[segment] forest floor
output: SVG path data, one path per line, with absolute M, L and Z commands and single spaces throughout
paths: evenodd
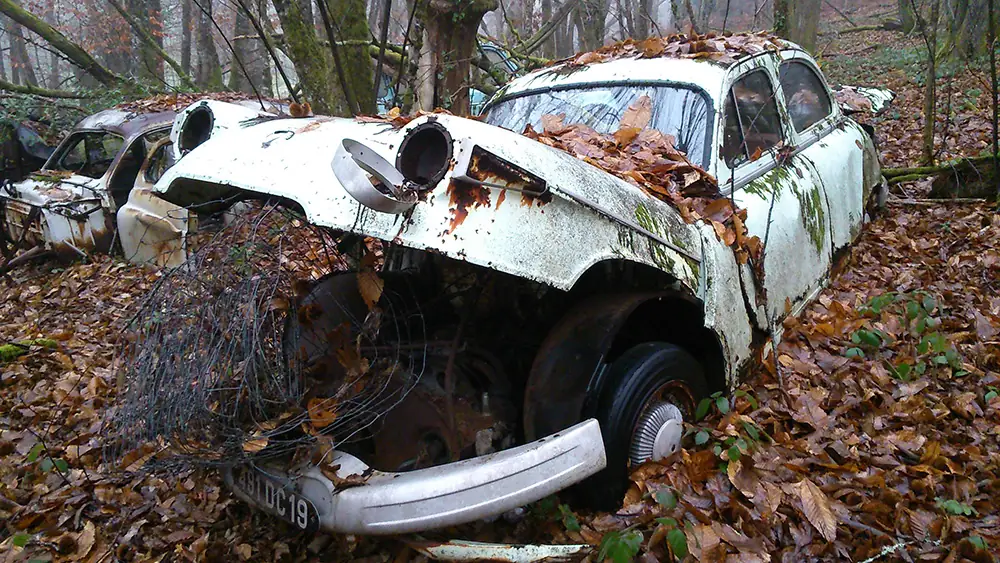
M 705 417 L 693 424 L 686 446 L 669 465 L 648 464 L 637 469 L 624 508 L 615 514 L 575 512 L 553 500 L 535 504 L 522 522 L 471 525 L 433 535 L 485 541 L 591 543 L 616 560 L 666 561 L 686 554 L 700 561 L 992 561 L 1000 546 L 1000 386 L 1000 218 L 987 203 L 895 203 L 869 225 L 827 289 L 800 317 L 787 320 L 783 343 L 735 396 L 711 400 Z M 420 558 L 401 541 L 324 535 L 307 537 L 233 499 L 215 473 L 198 470 L 167 476 L 138 473 L 143 459 L 126 459 L 121 471 L 108 472 L 100 451 L 103 420 L 116 391 L 115 343 L 159 274 L 107 257 L 68 266 L 44 263 L 18 269 L 0 284 L 0 343 L 40 339 L 27 353 L 0 366 L 0 561 L 408 561 Z M 824 68 L 833 82 L 890 87 L 899 95 L 891 112 L 875 120 L 885 166 L 915 165 L 920 159 L 921 98 L 919 40 L 877 30 L 821 40 Z M 957 65 L 938 90 L 953 111 L 940 119 L 940 159 L 978 154 L 989 145 L 989 106 L 982 73 Z M 902 186 L 898 195 L 910 200 L 928 187 L 917 182 Z M 878 18 L 873 13 L 850 15 L 861 24 Z

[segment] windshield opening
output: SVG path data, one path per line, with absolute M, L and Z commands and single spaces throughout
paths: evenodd
M 124 138 L 113 133 L 97 131 L 77 132 L 69 137 L 46 168 L 48 170 L 65 171 L 95 179 L 101 178 L 107 172 L 124 143 Z
M 543 115 L 565 115 L 564 124 L 586 124 L 604 135 L 618 131 L 623 116 L 628 108 L 647 96 L 651 103 L 651 116 L 648 127 L 675 138 L 677 149 L 685 153 L 692 162 L 704 168 L 708 166 L 711 141 L 712 108 L 706 95 L 689 87 L 669 85 L 604 85 L 589 87 L 572 87 L 527 93 L 492 104 L 487 111 L 486 122 L 520 133 L 529 125 L 541 132 Z

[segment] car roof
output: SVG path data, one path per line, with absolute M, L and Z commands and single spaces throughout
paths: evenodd
M 584 86 L 592 84 L 613 83 L 634 83 L 667 82 L 696 87 L 704 90 L 714 97 L 716 90 L 720 89 L 727 70 L 721 66 L 694 60 L 660 58 L 656 59 L 640 59 L 632 58 L 592 64 L 581 67 L 571 67 L 565 64 L 536 71 L 514 80 L 502 91 L 501 98 L 511 97 L 525 92 L 572 86 Z
M 669 82 L 702 89 L 714 98 L 720 90 L 729 68 L 736 63 L 761 54 L 793 50 L 803 51 L 798 45 L 766 33 L 744 33 L 724 36 L 712 34 L 700 35 L 674 35 L 638 41 L 630 39 L 556 62 L 551 66 L 533 72 L 514 80 L 503 89 L 499 99 L 531 91 L 574 85 L 582 86 L 593 83 L 632 83 Z
M 81 120 L 74 130 L 106 130 L 120 135 L 127 138 L 161 127 L 170 127 L 177 112 L 167 111 L 147 113 L 129 112 L 117 109 L 110 109 L 99 112 Z

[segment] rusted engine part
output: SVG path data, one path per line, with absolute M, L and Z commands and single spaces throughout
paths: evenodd
M 516 410 L 511 402 L 505 374 L 498 360 L 486 351 L 468 348 L 453 351 L 446 347 L 428 346 L 428 364 L 420 381 L 404 400 L 384 417 L 380 430 L 373 436 L 374 452 L 370 464 L 377 469 L 399 471 L 423 468 L 487 454 L 510 447 L 514 444 L 513 428 Z M 450 395 L 445 384 L 447 368 L 451 357 L 456 387 Z M 452 403 L 453 422 L 448 408 L 449 395 Z
M 383 319 L 377 324 L 378 334 L 366 335 L 367 343 L 358 349 L 363 358 L 378 358 L 389 355 L 412 372 L 417 382 L 397 405 L 386 405 L 388 411 L 380 421 L 366 432 L 363 440 L 352 437 L 356 444 L 349 448 L 377 469 L 389 471 L 412 470 L 486 454 L 512 445 L 517 412 L 510 397 L 510 386 L 501 361 L 482 347 L 458 336 L 463 332 L 452 323 L 441 326 L 426 326 L 428 318 L 418 312 L 427 309 L 427 304 L 447 300 L 449 295 L 417 295 L 413 289 L 425 283 L 415 271 L 383 273 L 386 293 L 400 297 L 393 323 L 389 324 Z M 350 374 L 343 361 L 344 331 L 347 326 L 368 326 L 383 313 L 379 309 L 369 310 L 359 286 L 365 276 L 335 275 L 319 282 L 303 300 L 298 313 L 291 321 L 287 335 L 298 343 L 298 349 L 285 352 L 301 360 L 303 369 L 320 388 L 328 384 L 337 389 L 344 388 Z M 469 292 L 468 286 L 448 284 L 449 291 Z M 433 336 L 429 341 L 418 337 L 425 330 Z M 430 320 L 436 323 L 442 319 L 435 315 Z
M 293 354 L 301 349 L 295 335 L 288 335 L 289 317 L 308 317 L 310 308 L 300 302 L 312 284 L 309 280 L 343 269 L 344 261 L 330 235 L 269 204 L 249 214 L 210 239 L 192 258 L 189 266 L 168 271 L 145 301 L 130 329 L 131 335 L 118 360 L 125 386 L 106 434 L 109 438 L 108 452 L 113 459 L 162 441 L 169 447 L 158 458 L 159 464 L 206 465 L 213 466 L 288 457 L 323 434 L 346 440 L 358 434 L 403 397 L 415 379 L 404 357 L 382 352 L 377 356 L 363 357 L 361 346 L 377 347 L 376 334 L 400 334 L 403 315 L 419 320 L 419 311 L 399 311 L 395 305 L 399 301 L 387 290 L 378 301 L 378 315 L 366 315 L 342 330 L 343 345 L 335 362 L 345 374 L 338 382 L 330 378 L 316 379 Z M 358 271 L 327 278 L 358 279 Z M 424 340 L 421 332 L 412 339 Z
M 70 259 L 88 256 L 90 252 L 108 252 L 113 244 L 113 230 L 106 222 L 101 200 L 97 197 L 65 202 L 55 201 L 42 206 L 32 205 L 6 198 L 3 213 L 8 237 L 16 242 L 15 247 L 46 246 L 59 256 Z
M 406 542 L 414 550 L 434 560 L 443 561 L 486 561 L 510 563 L 533 563 L 544 562 L 548 563 L 578 561 L 593 550 L 591 545 L 529 545 L 495 544 L 458 540 L 443 542 L 435 542 L 410 540 Z

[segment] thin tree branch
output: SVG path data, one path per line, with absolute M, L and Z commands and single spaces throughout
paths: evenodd
M 76 99 L 86 99 L 94 97 L 85 94 L 81 94 L 62 90 L 55 90 L 36 86 L 24 85 L 18 85 L 4 80 L 0 80 L 0 90 L 34 96 L 39 96 L 53 98 Z

